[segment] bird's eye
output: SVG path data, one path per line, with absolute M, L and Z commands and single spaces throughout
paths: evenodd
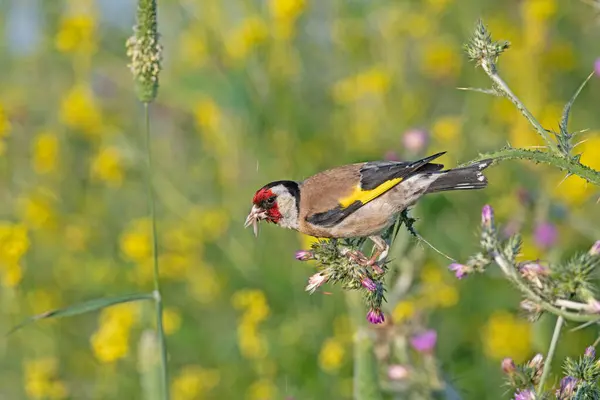
M 273 205 L 275 202 L 276 197 L 274 196 L 269 198 L 266 201 L 267 204 L 269 205 Z

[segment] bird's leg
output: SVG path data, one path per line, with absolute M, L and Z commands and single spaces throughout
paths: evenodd
M 381 236 L 370 236 L 369 238 L 374 242 L 375 246 L 375 251 L 371 258 L 367 261 L 367 265 L 372 267 L 377 273 L 383 273 L 384 271 L 376 263 L 384 261 L 388 254 L 390 246 L 387 243 Z

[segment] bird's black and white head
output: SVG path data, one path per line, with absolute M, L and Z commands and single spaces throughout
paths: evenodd
M 298 183 L 284 180 L 272 182 L 259 189 L 255 194 L 252 201 L 253 205 L 251 210 L 245 222 L 245 228 L 253 224 L 255 236 L 258 234 L 258 223 L 262 220 L 273 223 L 285 228 L 298 229 L 298 223 L 300 200 L 300 189 Z

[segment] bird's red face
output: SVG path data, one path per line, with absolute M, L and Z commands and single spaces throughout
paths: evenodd
M 253 205 L 251 211 L 248 216 L 245 223 L 245 228 L 252 224 L 254 228 L 255 235 L 258 235 L 258 224 L 261 220 L 265 220 L 268 222 L 277 224 L 281 220 L 282 216 L 277 203 L 277 195 L 269 188 L 262 188 L 255 193 L 253 200 Z

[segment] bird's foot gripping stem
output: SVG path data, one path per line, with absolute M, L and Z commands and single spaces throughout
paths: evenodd
M 385 261 L 389 251 L 389 246 L 384 239 L 378 236 L 369 237 L 375 244 L 375 251 L 371 257 L 371 258 L 366 257 L 360 250 L 348 250 L 345 254 L 349 259 L 360 265 L 367 267 L 371 267 L 376 274 L 383 274 L 385 271 L 381 267 Z

